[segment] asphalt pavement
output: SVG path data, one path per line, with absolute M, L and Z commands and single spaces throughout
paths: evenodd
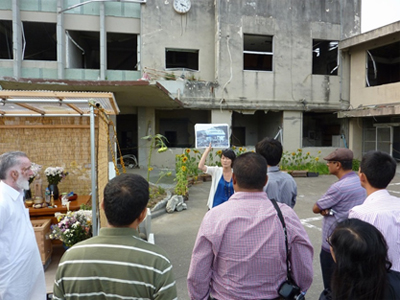
M 155 243 L 164 249 L 169 255 L 173 265 L 178 291 L 178 298 L 182 300 L 188 300 L 189 298 L 187 290 L 186 279 L 189 267 L 192 251 L 198 230 L 203 217 L 207 211 L 206 204 L 211 182 L 203 182 L 191 186 L 189 190 L 189 200 L 186 202 L 188 209 L 180 212 L 157 214 L 152 219 L 151 226 L 155 239 Z M 322 223 L 322 216 L 313 213 L 312 208 L 315 202 L 324 194 L 331 184 L 338 180 L 334 175 L 324 175 L 317 177 L 295 177 L 298 187 L 298 195 L 296 205 L 294 209 L 301 221 L 311 241 L 314 248 L 314 258 L 313 262 L 314 274 L 314 280 L 306 296 L 308 300 L 317 300 L 323 288 L 322 278 L 319 261 L 319 254 L 321 245 Z M 388 187 L 389 192 L 395 196 L 400 197 L 400 167 L 399 165 L 396 176 Z M 134 172 L 143 175 L 143 170 L 135 169 Z M 174 184 L 170 182 L 163 186 L 170 187 Z

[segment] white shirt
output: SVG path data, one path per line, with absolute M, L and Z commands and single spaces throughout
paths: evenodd
M 400 199 L 389 194 L 388 190 L 384 189 L 370 194 L 365 200 L 363 204 L 352 208 L 349 212 L 349 218 L 356 218 L 362 220 L 371 224 L 378 228 L 385 238 L 388 246 L 388 257 L 392 264 L 392 270 L 400 272 Z
M 38 300 L 42 300 L 46 299 L 46 287 L 43 267 L 33 228 L 29 216 L 29 209 L 26 209 L 23 202 L 23 193 L 19 192 L 3 182 L 0 182 L 0 300 L 12 300 L 17 299 Z
M 209 174 L 212 176 L 212 180 L 211 184 L 210 191 L 207 203 L 208 208 L 211 209 L 213 206 L 214 198 L 216 191 L 218 187 L 218 183 L 221 178 L 222 175 L 223 177 L 223 169 L 222 167 L 214 166 L 206 166 L 207 169 L 205 173 Z

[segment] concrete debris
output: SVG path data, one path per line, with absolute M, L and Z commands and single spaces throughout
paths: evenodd
M 167 202 L 166 209 L 167 212 L 170 213 L 174 212 L 175 210 L 179 212 L 179 211 L 186 210 L 187 208 L 187 204 L 185 203 L 182 195 L 175 195 L 171 197 L 171 199 Z

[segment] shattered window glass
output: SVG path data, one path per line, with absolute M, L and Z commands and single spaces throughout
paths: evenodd
M 57 61 L 57 42 L 56 27 L 56 23 L 32 22 L 22 22 L 23 34 L 23 60 L 28 60 Z
M 396 42 L 385 46 L 373 49 L 367 50 L 366 55 L 367 55 L 366 86 L 374 86 L 392 83 L 400 81 L 400 42 Z
M 321 75 L 337 75 L 338 63 L 338 41 L 313 40 L 313 55 L 312 70 L 312 74 Z

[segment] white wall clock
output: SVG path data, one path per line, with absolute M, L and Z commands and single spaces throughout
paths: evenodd
M 189 0 L 174 0 L 173 3 L 173 8 L 174 8 L 176 12 L 183 14 L 187 13 L 190 10 L 191 6 L 191 1 Z

